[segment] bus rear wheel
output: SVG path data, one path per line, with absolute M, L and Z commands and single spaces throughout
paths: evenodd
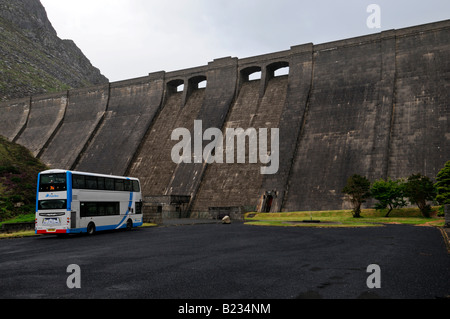
M 90 223 L 87 228 L 87 234 L 90 236 L 94 235 L 96 230 L 95 224 L 94 223 Z

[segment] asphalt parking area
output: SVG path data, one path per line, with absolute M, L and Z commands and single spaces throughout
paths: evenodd
M 0 298 L 81 298 L 194 299 L 297 299 L 308 298 L 338 299 L 379 298 L 410 299 L 427 299 L 444 298 L 450 295 L 450 257 L 440 231 L 435 228 L 398 225 L 370 228 L 336 229 L 260 227 L 234 223 L 230 225 L 210 224 L 168 227 L 142 228 L 138 230 L 100 233 L 92 237 L 75 236 L 64 239 L 53 237 L 26 238 L 0 241 Z M 70 275 L 67 270 L 68 265 L 79 265 L 81 288 L 68 289 L 67 282 Z M 381 288 L 368 288 L 367 281 L 371 275 L 368 271 L 369 265 L 379 265 Z

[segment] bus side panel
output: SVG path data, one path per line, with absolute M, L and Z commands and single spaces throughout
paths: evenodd
M 72 201 L 71 221 L 71 225 L 70 228 L 73 229 L 78 229 L 80 226 L 80 202 L 78 201 Z

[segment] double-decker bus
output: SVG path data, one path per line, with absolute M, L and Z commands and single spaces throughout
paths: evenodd
M 113 176 L 81 172 L 61 170 L 50 170 L 39 173 L 38 178 L 36 205 L 36 234 L 73 234 L 86 233 L 91 235 L 98 231 L 125 229 L 142 226 L 143 222 L 143 215 L 142 210 L 143 204 L 140 183 L 137 178 Z

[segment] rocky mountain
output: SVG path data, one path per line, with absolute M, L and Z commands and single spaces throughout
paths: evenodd
M 71 88 L 79 88 L 108 82 L 107 78 L 101 74 L 99 70 L 95 68 L 73 41 L 60 39 L 48 18 L 45 9 L 39 0 L 0 0 L 0 101 L 17 98 L 49 92 L 61 91 Z

